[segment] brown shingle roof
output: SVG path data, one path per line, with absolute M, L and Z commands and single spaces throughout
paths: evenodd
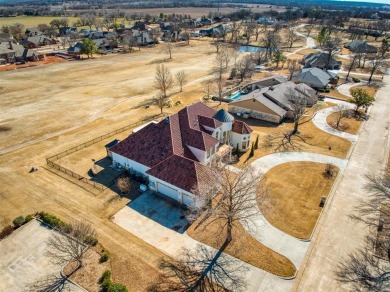
M 147 171 L 148 174 L 166 182 L 170 184 L 178 187 L 186 191 L 191 192 L 198 186 L 202 185 L 207 179 L 208 168 L 197 162 L 187 158 L 175 155 L 173 155 L 160 163 L 151 169 Z
M 253 132 L 253 131 L 246 123 L 241 121 L 235 120 L 233 123 L 232 128 L 232 132 L 234 132 L 240 134 L 249 134 Z

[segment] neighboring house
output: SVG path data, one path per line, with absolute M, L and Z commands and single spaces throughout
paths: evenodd
M 7 43 L 2 43 L 0 44 L 0 48 L 5 48 L 11 50 L 15 52 L 15 60 L 16 62 L 23 61 L 37 61 L 42 60 L 44 56 L 40 54 L 39 53 L 27 48 L 25 48 L 21 45 L 10 42 L 5 42 Z
M 25 32 L 25 35 L 28 37 L 36 36 L 44 34 L 37 28 L 35 27 L 31 28 L 27 28 Z
M 118 42 L 115 40 L 104 39 L 98 38 L 100 39 L 92 39 L 96 44 L 98 48 L 100 51 L 111 50 L 118 47 Z M 76 43 L 75 44 L 67 49 L 68 53 L 73 54 L 80 54 L 83 46 L 83 44 L 81 41 Z
M 156 42 L 154 38 L 146 31 L 133 30 L 132 33 L 134 38 L 135 38 L 137 45 L 142 46 L 153 44 Z
M 325 89 L 329 83 L 333 83 L 337 82 L 337 74 L 329 71 L 325 71 L 318 68 L 304 68 L 298 73 L 293 77 L 294 82 L 300 83 L 304 83 L 315 89 Z
M 257 21 L 258 24 L 261 24 L 274 25 L 276 21 L 276 19 L 269 17 L 260 17 Z
M 37 48 L 41 46 L 45 46 L 53 44 L 57 44 L 55 40 L 48 37 L 49 36 L 42 35 L 38 35 L 40 36 L 33 36 L 29 37 L 26 39 L 19 42 L 19 44 L 25 47 L 26 48 L 32 49 L 33 48 Z
M 317 102 L 318 98 L 315 90 L 304 84 L 296 84 L 290 81 L 287 81 L 276 85 L 255 90 L 246 95 L 243 95 L 238 99 L 229 103 L 229 111 L 238 114 L 245 114 L 252 118 L 266 121 L 274 123 L 280 123 L 285 118 L 292 118 L 292 109 L 288 97 L 289 95 L 293 94 L 305 100 L 305 104 L 308 106 L 312 106 Z
M 63 27 L 59 28 L 59 35 L 62 36 L 68 35 L 70 33 L 75 33 L 77 32 L 77 28 L 75 27 Z
M 9 49 L 4 47 L 0 46 L 0 64 L 13 63 L 16 61 L 15 52 L 15 51 Z
M 216 26 L 208 29 L 203 29 L 198 32 L 203 36 L 211 37 L 214 36 L 220 36 L 227 33 L 231 31 L 231 29 L 230 25 L 224 24 L 220 24 Z
M 342 62 L 341 61 L 337 61 L 334 57 L 332 57 L 328 65 L 328 54 L 319 52 L 317 53 L 311 53 L 307 55 L 303 58 L 302 64 L 303 64 L 305 68 L 315 68 L 333 70 L 337 70 L 341 69 Z
M 345 47 L 354 53 L 375 53 L 377 52 L 377 48 L 374 46 L 370 45 L 365 41 L 359 40 L 355 40 L 351 42 L 346 44 Z
M 149 188 L 175 200 L 184 205 L 193 206 L 197 201 L 193 191 L 196 187 L 202 189 L 212 186 L 209 181 L 207 164 L 215 159 L 219 159 L 230 154 L 232 147 L 227 145 L 239 145 L 241 149 L 245 151 L 249 148 L 250 135 L 252 131 L 245 123 L 237 121 L 230 114 L 223 110 L 218 112 L 199 102 L 185 108 L 156 124 L 151 123 L 111 148 L 113 163 L 120 165 L 132 173 L 145 178 L 149 181 Z

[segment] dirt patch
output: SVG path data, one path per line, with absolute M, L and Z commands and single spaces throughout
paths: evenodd
M 89 291 L 100 291 L 100 287 L 99 280 L 105 270 L 111 270 L 110 260 L 102 263 L 100 261 L 102 248 L 90 248 L 85 254 L 84 266 L 80 268 L 73 272 L 77 266 L 77 263 L 72 262 L 67 265 L 64 269 L 64 275 L 70 275 L 69 278 L 85 289 Z
M 345 116 L 341 121 L 338 128 L 336 126 L 337 119 L 338 117 L 338 113 L 333 113 L 328 116 L 327 117 L 327 122 L 332 128 L 352 134 L 357 134 L 362 122 L 363 122 L 361 114 L 356 115 L 355 111 L 351 109 L 352 110 L 342 111 Z
M 237 224 L 233 229 L 233 240 L 226 249 L 225 252 L 248 263 L 273 274 L 284 277 L 290 277 L 294 275 L 296 270 L 292 262 L 287 258 L 283 256 L 263 245 L 251 236 L 240 224 Z M 209 223 L 212 219 L 207 220 L 200 226 L 196 228 L 197 225 L 203 217 L 202 215 L 198 220 L 191 225 L 187 230 L 187 234 L 196 240 L 200 241 L 217 249 L 221 247 L 225 239 L 226 230 L 222 226 L 221 222 L 215 221 L 209 225 Z
M 334 180 L 325 178 L 323 174 L 325 168 L 325 164 L 308 162 L 289 162 L 273 168 L 264 175 L 263 180 L 269 190 L 269 197 L 258 201 L 260 210 L 271 224 L 281 230 L 295 237 L 303 239 L 309 238 L 318 219 L 321 209 L 319 206 L 322 196 L 327 196 L 331 190 Z M 283 176 L 283 180 L 279 179 Z
M 23 69 L 37 66 L 42 65 L 47 65 L 51 64 L 69 62 L 63 59 L 55 56 L 47 56 L 42 60 L 34 62 L 27 62 L 24 64 L 18 65 L 12 64 L 4 65 L 0 66 L 0 72 L 9 71 L 19 69 Z

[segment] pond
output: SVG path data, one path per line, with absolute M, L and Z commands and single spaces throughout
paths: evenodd
M 265 52 L 266 50 L 266 48 L 257 46 L 243 45 L 242 44 L 239 48 L 239 52 Z

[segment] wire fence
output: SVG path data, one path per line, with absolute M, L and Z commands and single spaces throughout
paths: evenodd
M 68 169 L 55 162 L 57 160 L 80 150 L 102 141 L 108 138 L 123 132 L 133 129 L 146 123 L 154 120 L 158 116 L 153 116 L 152 118 L 146 119 L 126 126 L 98 137 L 76 146 L 57 154 L 50 157 L 46 159 L 47 165 L 68 175 L 71 177 L 88 184 L 101 191 L 103 191 L 113 184 L 115 180 L 115 178 L 110 181 L 104 185 L 97 182 L 91 180 Z

